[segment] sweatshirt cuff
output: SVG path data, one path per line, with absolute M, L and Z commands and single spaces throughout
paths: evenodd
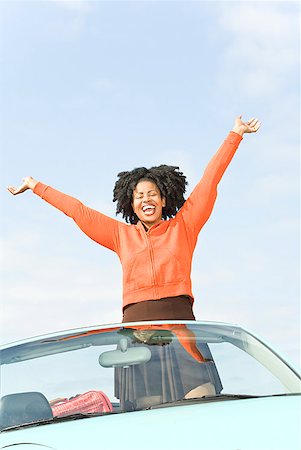
M 40 182 L 38 182 L 33 190 L 34 193 L 39 196 L 43 199 L 43 196 L 46 190 L 49 186 L 44 184 Z
M 228 137 L 228 138 L 231 142 L 232 143 L 239 144 L 243 139 L 243 137 L 239 134 L 233 131 L 230 131 Z

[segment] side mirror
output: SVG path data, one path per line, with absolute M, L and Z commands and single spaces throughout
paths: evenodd
M 148 362 L 151 358 L 151 352 L 148 348 L 144 346 L 132 347 L 128 348 L 128 340 L 123 337 L 118 344 L 120 349 L 104 352 L 99 356 L 99 364 L 103 367 L 107 368 L 114 367 L 127 367 Z

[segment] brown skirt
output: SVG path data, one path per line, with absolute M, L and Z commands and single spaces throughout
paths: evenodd
M 122 322 L 131 322 L 153 320 L 196 320 L 192 310 L 192 301 L 190 297 L 184 295 L 182 296 L 164 298 L 157 300 L 149 300 L 127 305 L 123 310 L 123 318 Z

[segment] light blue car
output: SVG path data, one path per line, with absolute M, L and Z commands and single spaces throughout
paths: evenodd
M 138 448 L 145 450 L 161 449 L 248 450 L 301 450 L 300 426 L 301 422 L 301 375 L 272 348 L 253 334 L 238 326 L 228 324 L 192 321 L 158 321 L 98 326 L 45 335 L 1 347 L 0 449 L 33 450 L 47 449 L 60 450 L 109 450 Z

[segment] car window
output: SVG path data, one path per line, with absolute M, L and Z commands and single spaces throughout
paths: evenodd
M 210 348 L 223 384 L 223 392 L 235 394 L 265 395 L 286 394 L 288 391 L 278 379 L 255 359 L 247 353 L 227 342 L 217 344 L 211 344 Z
M 114 368 L 102 368 L 97 361 L 101 352 L 102 352 L 115 349 L 117 345 L 103 346 L 100 353 L 99 347 L 90 347 L 72 352 L 66 352 L 45 357 L 25 361 L 15 364 L 3 366 L 1 375 L 2 381 L 1 395 L 6 395 L 13 392 L 17 392 L 38 391 L 43 393 L 49 401 L 58 398 L 69 398 L 82 393 L 93 390 L 100 390 L 105 392 L 113 401 L 117 401 L 114 395 Z
M 300 392 L 300 377 L 274 352 L 254 336 L 237 327 L 194 323 L 179 323 L 175 324 L 148 324 L 137 326 L 118 326 L 110 329 L 92 330 L 44 338 L 1 349 L 1 382 L 0 423 L 3 428 L 78 414 L 102 414 L 126 412 L 190 401 L 213 401 L 217 399 L 229 399 L 233 397 L 283 395 Z

